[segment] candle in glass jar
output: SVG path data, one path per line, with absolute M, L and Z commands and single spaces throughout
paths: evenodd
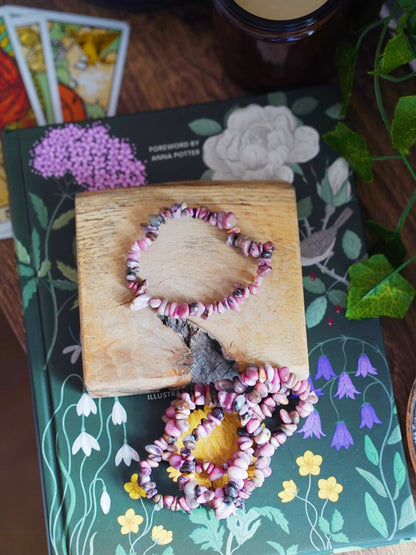
M 328 0 L 235 0 L 236 4 L 248 12 L 256 16 L 271 20 L 284 21 L 299 18 L 309 14 L 322 7 Z

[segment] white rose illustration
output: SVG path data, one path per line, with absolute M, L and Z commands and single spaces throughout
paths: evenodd
M 229 116 L 227 128 L 223 132 L 207 139 L 203 146 L 203 159 L 206 165 L 214 171 L 212 179 L 229 180 L 233 179 L 248 180 L 283 180 L 292 183 L 294 178 L 294 173 L 290 165 L 307 162 L 316 156 L 319 151 L 319 134 L 315 129 L 309 126 L 299 126 L 296 118 L 290 109 L 284 106 L 268 106 L 264 107 L 252 104 L 244 108 L 237 109 Z

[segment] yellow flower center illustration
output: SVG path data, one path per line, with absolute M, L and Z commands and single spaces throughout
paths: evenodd
M 310 474 L 315 476 L 320 473 L 320 466 L 322 462 L 322 456 L 318 455 L 314 455 L 309 449 L 304 454 L 304 455 L 297 458 L 296 461 L 299 467 L 299 474 L 302 476 L 306 476 Z
M 340 494 L 343 490 L 343 486 L 336 481 L 335 477 L 331 476 L 327 480 L 323 479 L 319 479 L 318 484 L 319 490 L 318 495 L 320 499 L 327 499 L 332 502 L 337 502 Z

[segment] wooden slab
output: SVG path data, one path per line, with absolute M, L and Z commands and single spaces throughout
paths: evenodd
M 276 244 L 272 275 L 264 280 L 260 294 L 246 299 L 240 313 L 229 310 L 208 320 L 191 319 L 219 342 L 224 355 L 235 360 L 241 369 L 249 362 L 257 364 L 268 362 L 276 366 L 287 366 L 301 378 L 308 377 L 308 358 L 295 193 L 291 185 L 279 182 L 263 182 L 251 183 L 196 181 L 128 189 L 83 193 L 76 197 L 76 229 L 83 368 L 86 387 L 92 396 L 112 396 L 148 392 L 186 384 L 191 378 L 192 353 L 178 333 L 163 323 L 151 307 L 133 313 L 129 307 L 131 296 L 125 284 L 125 259 L 132 242 L 142 235 L 140 224 L 162 207 L 185 201 L 190 206 L 206 206 L 210 209 L 232 211 L 236 214 L 241 231 L 251 239 L 263 242 L 271 240 Z M 232 292 L 234 282 L 249 283 L 255 278 L 256 262 L 251 258 L 244 258 L 234 249 L 225 245 L 226 232 L 201 221 L 186 218 L 170 221 L 162 227 L 158 239 L 141 259 L 140 276 L 148 278 L 150 295 L 181 301 L 220 299 Z

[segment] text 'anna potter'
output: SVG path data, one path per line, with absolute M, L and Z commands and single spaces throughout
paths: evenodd
M 179 159 L 191 157 L 200 156 L 199 139 L 188 141 L 182 141 L 173 143 L 153 145 L 149 146 L 149 153 L 151 153 L 151 162 Z

